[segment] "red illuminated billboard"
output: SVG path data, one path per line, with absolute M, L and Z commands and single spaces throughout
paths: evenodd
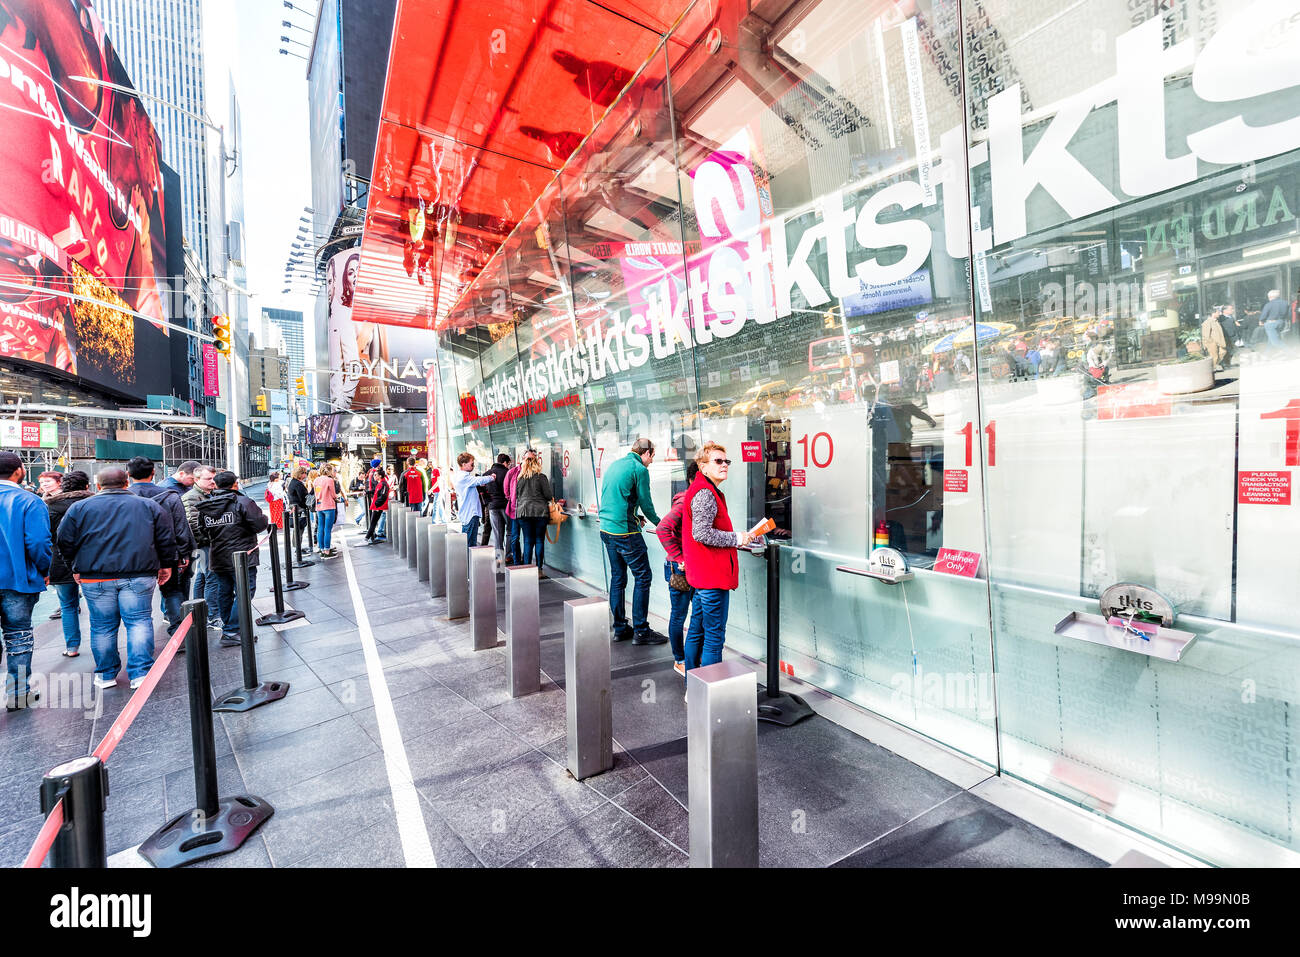
M 0 358 L 39 363 L 130 395 L 169 391 L 162 288 L 167 269 L 158 138 L 141 98 L 99 84 L 132 85 L 98 19 L 87 0 L 0 0 L 0 255 Z

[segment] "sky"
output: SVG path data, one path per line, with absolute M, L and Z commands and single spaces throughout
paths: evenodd
M 282 0 L 203 0 L 208 112 L 218 124 L 228 123 L 227 76 L 233 74 L 243 119 L 239 158 L 243 168 L 247 288 L 255 294 L 248 311 L 253 329 L 263 307 L 293 309 L 304 313 L 308 349 L 312 341 L 312 299 L 305 295 L 284 295 L 284 267 L 305 209 L 311 203 L 306 60 L 278 53 L 282 46 L 306 57 L 317 0 L 294 0 L 295 10 L 286 9 Z M 284 34 L 300 42 L 284 44 L 278 39 Z M 298 26 L 289 29 L 281 25 L 285 19 Z

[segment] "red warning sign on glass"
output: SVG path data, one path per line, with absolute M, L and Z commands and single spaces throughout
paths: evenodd
M 1291 501 L 1291 473 L 1287 471 L 1243 471 L 1239 473 L 1238 502 L 1244 504 L 1290 505 Z
M 972 578 L 976 577 L 980 563 L 981 557 L 980 553 L 948 548 L 940 548 L 933 570 L 937 572 Z
M 949 469 L 944 471 L 943 476 L 943 488 L 945 492 L 968 492 L 968 474 L 966 470 L 960 469 Z
M 790 483 L 792 487 L 806 487 L 806 473 L 804 469 L 792 469 Z
M 761 442 L 741 442 L 742 462 L 759 462 L 763 461 Z

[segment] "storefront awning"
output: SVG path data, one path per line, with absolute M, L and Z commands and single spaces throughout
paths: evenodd
M 559 169 L 646 60 L 690 0 L 510 0 L 500 5 L 456 0 L 398 0 L 354 303 L 353 320 L 433 328 L 446 321 L 453 305 Z

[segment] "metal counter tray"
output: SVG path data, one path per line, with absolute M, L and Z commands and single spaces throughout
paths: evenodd
M 1061 635 L 1169 661 L 1178 662 L 1197 637 L 1193 633 L 1162 627 L 1147 641 L 1134 637 L 1127 637 L 1124 631 L 1108 623 L 1101 615 L 1073 612 L 1056 625 L 1055 634 Z

